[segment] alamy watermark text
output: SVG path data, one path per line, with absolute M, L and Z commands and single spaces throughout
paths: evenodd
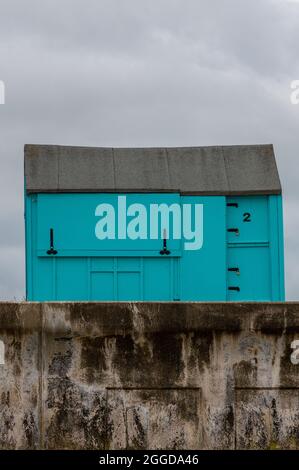
M 171 234 L 174 240 L 184 240 L 184 250 L 198 250 L 202 248 L 203 244 L 203 204 L 178 204 L 174 203 L 169 205 L 164 203 L 160 204 L 150 204 L 148 207 L 140 203 L 129 204 L 128 206 L 126 196 L 119 196 L 116 207 L 110 204 L 106 203 L 99 204 L 95 210 L 95 216 L 99 218 L 95 226 L 95 235 L 100 240 L 110 239 L 111 240 L 123 240 L 128 238 L 132 240 L 146 240 L 169 239 Z
M 299 80 L 295 80 L 291 82 L 291 88 L 293 91 L 291 92 L 290 99 L 292 104 L 294 105 L 298 105 L 299 103 Z

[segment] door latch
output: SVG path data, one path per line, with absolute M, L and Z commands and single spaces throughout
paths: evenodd
M 48 255 L 56 255 L 58 253 L 57 250 L 54 249 L 54 231 L 51 227 L 50 232 L 50 248 L 47 252 Z
M 239 237 L 239 229 L 237 228 L 230 228 L 226 230 L 231 233 L 235 233 L 237 237 L 238 235 Z
M 240 269 L 237 267 L 230 267 L 232 268 L 228 268 L 229 273 L 230 272 L 234 272 L 238 275 L 240 275 Z
M 165 228 L 163 231 L 163 248 L 160 252 L 161 255 L 169 255 L 170 253 L 170 252 L 167 248 L 167 233 Z

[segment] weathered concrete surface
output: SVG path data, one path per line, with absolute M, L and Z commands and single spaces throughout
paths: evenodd
M 290 359 L 292 341 L 299 338 L 299 303 L 263 304 L 207 303 L 0 303 L 0 338 L 5 344 L 5 364 L 0 366 L 0 448 L 93 449 L 112 449 L 191 448 L 196 449 L 299 448 L 299 365 L 293 365 Z

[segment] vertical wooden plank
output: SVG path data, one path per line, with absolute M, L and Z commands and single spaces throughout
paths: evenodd
M 284 240 L 283 217 L 283 205 L 282 196 L 276 196 L 277 202 L 277 209 L 278 231 L 278 239 L 279 261 L 279 274 L 280 294 L 280 300 L 285 302 L 285 285 L 284 262 Z
M 33 233 L 32 226 L 33 222 L 32 213 L 32 196 L 28 196 L 25 192 L 24 204 L 25 230 L 25 251 L 26 249 L 25 258 L 25 262 L 26 284 L 26 292 L 25 296 L 27 301 L 33 300 L 33 264 L 32 241 L 32 231 Z
M 271 195 L 269 198 L 269 210 L 270 244 L 271 275 L 272 297 L 272 301 L 280 301 L 284 300 L 284 269 L 283 252 L 282 229 L 282 219 L 281 196 Z

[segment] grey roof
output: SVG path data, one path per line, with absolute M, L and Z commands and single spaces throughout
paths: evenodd
M 281 194 L 281 187 L 272 145 L 225 146 L 169 148 L 100 148 L 45 145 L 25 145 L 25 183 L 27 192 L 167 192 L 179 192 L 183 194 L 229 195 L 246 194 Z

